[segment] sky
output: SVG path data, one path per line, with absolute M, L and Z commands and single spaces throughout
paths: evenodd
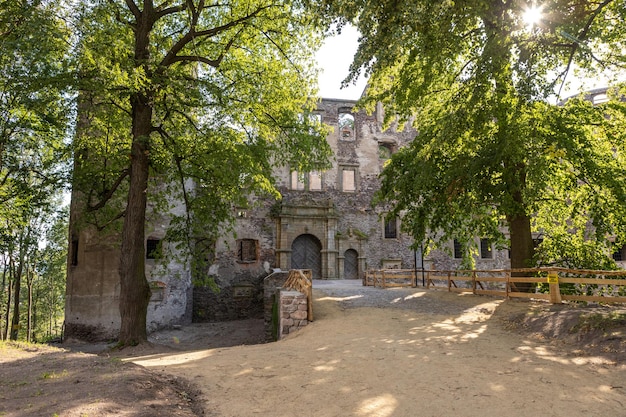
M 342 29 L 342 34 L 327 39 L 317 54 L 318 65 L 322 71 L 318 80 L 320 91 L 320 96 L 324 98 L 333 98 L 357 100 L 360 96 L 366 84 L 365 79 L 361 78 L 356 85 L 351 85 L 347 88 L 341 89 L 341 82 L 348 74 L 349 68 L 357 48 L 359 34 L 355 27 L 349 26 Z
M 348 75 L 349 67 L 357 48 L 359 33 L 353 26 L 344 27 L 341 34 L 327 39 L 317 54 L 318 65 L 322 71 L 318 79 L 321 98 L 332 98 L 357 100 L 365 88 L 366 80 L 362 78 L 355 85 L 351 85 L 347 88 L 341 89 L 341 82 Z M 580 92 L 609 85 L 610 75 L 599 74 L 593 78 L 578 78 L 573 70 L 568 76 L 567 84 L 561 93 L 560 100 Z M 621 79 L 626 79 L 623 75 Z

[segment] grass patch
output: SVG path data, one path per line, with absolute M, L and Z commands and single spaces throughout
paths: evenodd
M 577 324 L 570 329 L 570 333 L 576 333 L 580 332 L 582 333 L 596 331 L 608 332 L 620 326 L 626 326 L 626 313 L 611 312 L 607 314 L 596 313 L 581 315 Z

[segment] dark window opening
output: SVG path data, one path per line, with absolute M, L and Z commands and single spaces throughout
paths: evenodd
M 456 239 L 455 238 L 453 244 L 454 258 L 457 259 L 462 259 L 463 255 L 463 249 L 461 243 L 461 242 Z
M 159 252 L 160 240 L 158 239 L 148 239 L 146 243 L 146 259 L 155 259 L 158 257 L 160 250 Z
M 242 239 L 238 241 L 238 260 L 241 262 L 253 262 L 257 260 L 257 241 L 253 239 Z
M 77 266 L 78 264 L 78 250 L 79 244 L 78 239 L 72 239 L 71 244 L 71 265 L 73 266 Z
M 612 256 L 615 261 L 622 261 L 626 260 L 626 245 L 624 245 L 619 248 L 616 248 L 616 251 L 614 252 Z
M 480 240 L 480 250 L 481 258 L 484 259 L 489 259 L 493 258 L 492 246 L 490 240 L 488 239 L 484 239 L 484 238 Z
M 395 217 L 391 217 L 386 220 L 385 224 L 384 233 L 384 237 L 387 238 L 397 238 L 397 220 Z

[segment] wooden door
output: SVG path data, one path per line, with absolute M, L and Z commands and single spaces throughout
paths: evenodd
M 321 244 L 317 238 L 313 235 L 305 234 L 297 237 L 292 244 L 291 265 L 291 269 L 311 269 L 312 271 L 313 279 L 322 279 L 321 254 Z
M 344 254 L 344 279 L 358 279 L 358 254 L 356 250 L 352 249 L 347 249 Z

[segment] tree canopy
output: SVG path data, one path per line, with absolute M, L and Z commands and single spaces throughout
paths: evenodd
M 57 234 L 54 241 L 44 238 L 47 229 L 51 227 L 60 206 L 60 196 L 65 184 L 69 157 L 68 147 L 65 141 L 72 116 L 69 93 L 72 82 L 70 62 L 68 58 L 69 32 L 61 18 L 61 8 L 57 1 L 21 0 L 4 3 L 0 12 L 0 254 L 2 279 L 0 297 L 4 319 L 2 336 L 16 339 L 24 321 L 29 322 L 24 328 L 29 340 L 41 314 L 35 314 L 31 291 L 45 279 L 49 285 L 38 287 L 43 298 L 49 298 L 46 307 L 47 322 L 58 320 L 63 304 L 59 299 L 63 294 L 58 287 L 64 283 L 65 275 L 58 270 L 59 263 L 63 262 L 65 251 L 61 254 L 51 249 L 52 245 L 66 245 L 65 233 Z M 53 259 L 57 268 L 53 271 L 47 267 L 39 256 L 42 250 Z M 20 290 L 25 282 L 27 286 L 28 294 Z M 27 315 L 21 308 L 22 304 L 28 307 Z
M 314 110 L 316 73 L 310 62 L 320 37 L 309 10 L 297 0 L 236 0 L 216 3 L 203 1 L 102 0 L 82 4 L 79 38 L 80 74 L 79 134 L 76 139 L 76 187 L 84 197 L 83 206 L 92 223 L 103 229 L 122 217 L 121 296 L 120 308 L 122 320 L 119 343 L 130 344 L 146 340 L 145 318 L 149 292 L 144 272 L 144 229 L 148 198 L 161 211 L 168 208 L 167 202 L 179 198 L 186 203 L 186 212 L 172 223 L 171 239 L 188 242 L 192 254 L 196 245 L 214 239 L 221 224 L 232 217 L 234 205 L 244 206 L 250 193 L 277 195 L 272 176 L 272 165 L 289 164 L 299 171 L 324 166 L 329 153 L 322 125 L 307 114 Z
M 511 267 L 516 268 L 530 266 L 532 262 L 578 266 L 606 266 L 609 262 L 608 237 L 624 241 L 625 188 L 626 168 L 624 161 L 624 107 L 619 89 L 609 91 L 611 102 L 598 106 L 579 97 L 562 102 L 559 93 L 576 71 L 594 76 L 603 71 L 622 71 L 626 61 L 622 48 L 626 35 L 622 22 L 626 13 L 626 3 L 617 0 L 593 1 L 551 0 L 541 3 L 541 19 L 531 27 L 522 19 L 529 3 L 515 0 L 486 1 L 482 0 L 441 1 L 342 2 L 327 3 L 326 13 L 355 23 L 362 35 L 347 83 L 363 72 L 371 78 L 362 105 L 369 108 L 382 101 L 388 122 L 397 118 L 415 127 L 417 134 L 412 144 L 396 153 L 384 170 L 378 201 L 391 203 L 395 214 L 402 214 L 404 228 L 418 241 L 443 242 L 455 238 L 467 245 L 475 237 L 488 237 L 511 250 Z M 541 233 L 543 253 L 535 258 L 533 234 Z

